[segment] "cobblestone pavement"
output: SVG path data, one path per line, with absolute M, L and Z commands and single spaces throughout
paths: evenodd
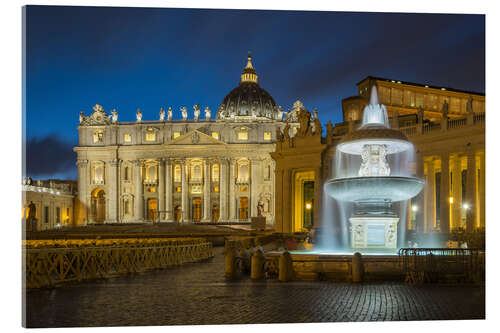
M 256 282 L 246 279 L 228 282 L 224 278 L 224 259 L 221 248 L 216 248 L 216 256 L 212 261 L 136 275 L 63 286 L 55 289 L 31 291 L 27 293 L 26 306 L 27 327 L 115 326 L 134 325 L 166 325 L 272 323 L 405 320 L 481 319 L 485 317 L 484 286 L 462 285 L 435 285 L 413 286 L 397 283 L 359 284 L 297 281 L 288 283 L 271 280 Z

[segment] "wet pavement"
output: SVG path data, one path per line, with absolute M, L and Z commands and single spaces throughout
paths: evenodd
M 216 257 L 208 262 L 190 264 L 185 266 L 104 280 L 67 285 L 53 289 L 31 291 L 27 293 L 26 306 L 26 327 L 59 327 L 94 326 L 229 324 L 359 321 L 481 319 L 485 318 L 484 285 L 432 285 L 412 286 L 399 283 L 367 283 L 358 285 L 346 283 L 296 281 L 288 283 L 271 280 L 255 282 L 247 278 L 237 281 L 226 281 L 224 277 L 224 259 L 221 248 L 215 248 Z

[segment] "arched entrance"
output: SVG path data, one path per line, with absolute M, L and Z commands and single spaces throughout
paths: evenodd
M 181 222 L 182 216 L 182 207 L 179 205 L 177 205 L 174 209 L 174 217 L 176 222 Z
M 198 222 L 201 220 L 202 206 L 202 199 L 198 197 L 196 197 L 192 199 L 192 214 L 193 220 L 194 222 Z
M 239 200 L 239 220 L 247 220 L 248 218 L 248 197 L 240 197 Z
M 157 199 L 155 198 L 149 198 L 147 201 L 147 216 L 148 220 L 152 221 L 156 221 L 157 219 Z
M 214 204 L 212 208 L 212 220 L 213 222 L 217 222 L 219 220 L 220 216 L 220 210 L 219 205 L 215 204 Z
M 97 188 L 92 191 L 91 196 L 91 212 L 94 222 L 100 223 L 104 222 L 106 215 L 106 210 L 105 212 L 106 206 L 105 193 L 103 189 L 101 188 Z

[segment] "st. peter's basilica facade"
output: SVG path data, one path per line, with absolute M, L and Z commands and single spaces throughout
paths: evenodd
M 208 107 L 203 110 L 196 104 L 190 113 L 185 107 L 181 108 L 182 120 L 172 120 L 172 108 L 160 109 L 159 120 L 143 120 L 141 111 L 137 110 L 135 122 L 119 122 L 117 110 L 112 110 L 109 115 L 100 105 L 95 105 L 91 115 L 80 114 L 79 145 L 73 149 L 77 154 L 78 176 L 78 197 L 75 218 L 78 225 L 94 223 L 125 223 L 150 221 L 181 222 L 248 222 L 252 216 L 257 216 L 259 206 L 269 225 L 274 223 L 274 203 L 275 199 L 274 162 L 270 155 L 275 149 L 276 136 L 286 127 L 292 136 L 297 127 L 297 113 L 304 107 L 298 101 L 287 115 L 274 100 L 258 83 L 258 78 L 249 56 L 248 62 L 242 73 L 240 84 L 224 98 L 214 118 Z

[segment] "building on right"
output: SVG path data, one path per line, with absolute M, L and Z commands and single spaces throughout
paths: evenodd
M 300 149 L 302 140 L 311 140 L 298 137 L 291 138 L 289 143 L 278 144 L 275 156 L 277 170 L 284 170 L 283 174 L 290 179 L 276 179 L 281 184 L 293 184 L 298 173 L 310 170 L 317 170 L 315 180 L 322 185 L 332 177 L 334 171 L 337 145 L 345 135 L 357 128 L 361 122 L 364 107 L 369 103 L 371 86 L 376 86 L 380 103 L 386 106 L 391 127 L 402 131 L 415 146 L 415 161 L 409 166 L 413 175 L 425 180 L 424 190 L 409 202 L 407 216 L 402 222 L 407 223 L 407 229 L 422 233 L 448 233 L 455 229 L 460 228 L 471 231 L 485 226 L 485 95 L 480 93 L 368 76 L 357 84 L 358 95 L 342 99 L 343 122 L 333 125 L 328 123 L 326 134 L 317 145 L 318 159 L 309 158 L 296 168 L 290 162 L 305 155 Z M 314 222 L 312 228 L 301 216 L 293 213 L 296 207 L 307 205 L 306 201 L 300 204 L 291 199 L 280 204 L 276 212 L 276 219 L 282 223 L 277 225 L 277 232 L 298 232 L 321 228 L 321 209 L 317 206 L 313 206 Z M 281 193 L 276 193 L 277 197 L 290 198 L 300 197 L 300 193 L 294 195 L 294 189 L 303 192 L 303 188 L 291 186 Z M 313 152 L 312 146 L 308 142 L 309 152 Z

